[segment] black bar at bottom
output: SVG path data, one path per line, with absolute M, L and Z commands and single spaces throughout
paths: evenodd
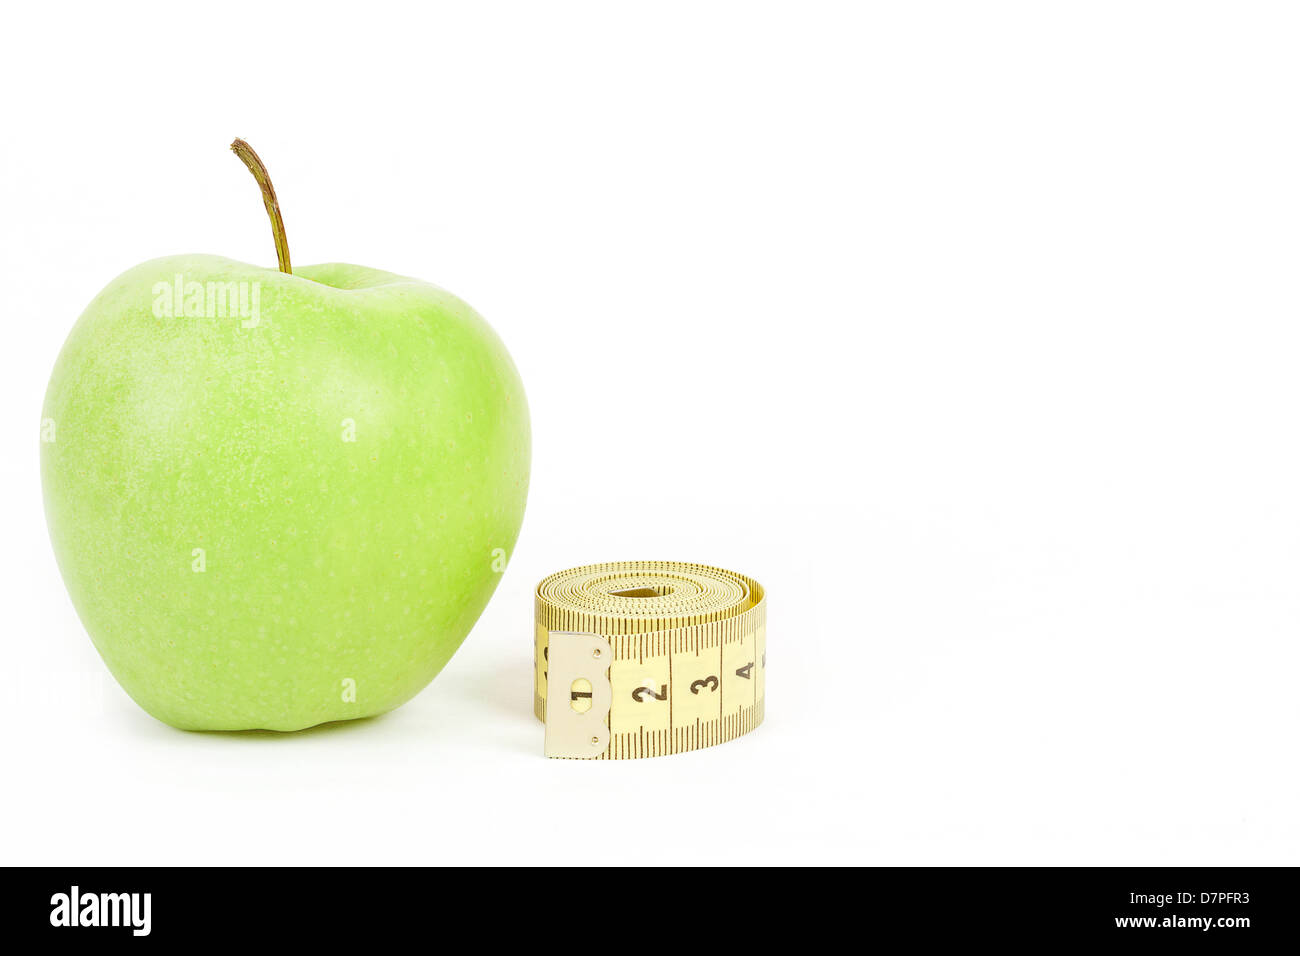
M 9 869 L 3 916 L 7 938 L 36 934 L 51 943 L 64 936 L 93 944 L 114 937 L 143 946 L 153 939 L 167 942 L 324 944 L 333 947 L 371 944 L 397 933 L 416 933 L 420 946 L 464 948 L 463 931 L 486 944 L 505 944 L 513 934 L 531 948 L 542 944 L 538 931 L 574 933 L 574 948 L 600 956 L 612 949 L 693 956 L 695 933 L 712 927 L 719 945 L 739 933 L 763 938 L 784 928 L 799 933 L 809 950 L 902 938 L 918 942 L 1117 942 L 1189 944 L 1198 940 L 1234 949 L 1257 942 L 1284 943 L 1297 937 L 1294 869 L 1242 869 L 776 869 L 740 871 L 637 869 L 622 872 L 584 868 L 576 855 L 574 865 L 564 870 L 286 869 L 271 868 L 81 869 Z

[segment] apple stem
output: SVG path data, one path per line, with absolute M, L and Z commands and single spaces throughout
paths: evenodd
M 260 187 L 267 212 L 271 220 L 273 234 L 280 272 L 291 274 L 291 270 L 287 238 L 283 220 L 274 188 L 265 165 L 250 145 L 240 138 L 236 138 L 231 144 L 230 148 L 249 169 Z

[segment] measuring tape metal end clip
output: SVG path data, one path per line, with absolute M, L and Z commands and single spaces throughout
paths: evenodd
M 546 724 L 545 753 L 549 758 L 622 759 L 678 753 L 726 742 L 757 727 L 764 715 L 766 602 L 764 589 L 753 579 L 715 567 L 678 562 L 648 561 L 589 565 L 553 574 L 539 583 L 536 593 L 535 664 L 535 714 Z

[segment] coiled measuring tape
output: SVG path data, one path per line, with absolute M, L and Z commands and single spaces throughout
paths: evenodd
M 764 717 L 766 603 L 764 589 L 751 578 L 711 566 L 665 561 L 599 563 L 556 573 L 541 581 L 536 590 L 535 713 L 546 725 L 545 752 L 548 757 L 610 759 L 637 758 L 683 752 L 729 741 L 757 727 Z

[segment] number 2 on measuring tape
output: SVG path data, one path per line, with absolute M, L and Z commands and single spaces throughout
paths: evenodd
M 655 691 L 652 685 L 649 686 L 645 685 L 639 686 L 632 691 L 632 695 L 633 700 L 639 703 L 645 702 L 648 696 L 660 701 L 668 700 L 668 688 L 667 684 L 662 684 L 658 692 Z

